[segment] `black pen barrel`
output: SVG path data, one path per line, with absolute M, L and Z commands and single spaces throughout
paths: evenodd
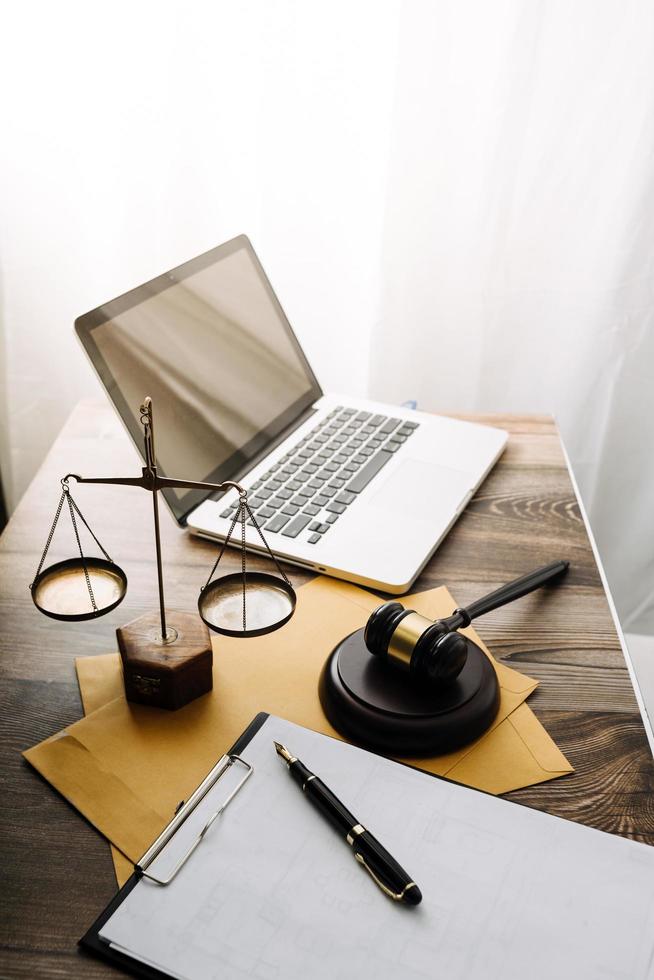
M 275 742 L 276 751 L 287 764 L 292 778 L 314 805 L 351 847 L 356 860 L 363 865 L 383 892 L 394 900 L 415 906 L 421 902 L 422 896 L 419 887 L 370 832 L 363 826 L 326 785 L 284 746 Z
M 389 890 L 396 897 L 403 894 L 404 900 L 411 904 L 418 904 L 422 897 L 420 891 L 413 881 L 411 877 L 368 830 L 357 837 L 354 845 L 355 853 L 359 853 L 363 857 L 370 869 Z
M 316 808 L 320 810 L 336 829 L 346 836 L 357 822 L 356 818 L 332 792 L 321 779 L 314 774 L 299 760 L 295 760 L 289 765 L 289 770 L 293 779 L 300 787 Z
M 344 838 L 358 822 L 353 815 L 321 780 L 316 775 L 304 783 L 304 791 L 315 807 L 320 810 Z
M 409 904 L 417 904 L 421 899 L 421 893 L 408 874 L 371 833 L 359 825 L 358 821 L 322 780 L 310 771 L 299 759 L 290 765 L 290 773 L 313 805 L 322 812 L 336 830 L 352 844 L 355 855 L 361 855 L 369 869 L 383 886 L 395 897 L 402 895 Z

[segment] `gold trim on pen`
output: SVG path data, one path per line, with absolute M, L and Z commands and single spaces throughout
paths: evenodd
M 394 892 L 384 884 L 367 863 L 360 852 L 355 852 L 355 858 L 369 873 L 375 882 L 385 895 L 396 901 L 402 901 L 410 888 L 417 887 L 416 883 L 412 881 L 408 883 L 400 893 Z
M 298 761 L 297 757 L 292 756 L 288 749 L 280 743 L 273 740 L 277 754 L 286 761 L 287 765 L 290 767 L 291 764 Z
M 352 846 L 355 838 L 365 832 L 365 829 L 362 825 L 358 824 L 351 829 L 346 838 L 348 845 Z

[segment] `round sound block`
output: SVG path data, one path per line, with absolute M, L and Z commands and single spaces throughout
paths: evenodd
M 415 682 L 411 677 L 370 654 L 365 645 L 361 629 L 343 639 L 330 655 L 324 666 L 319 683 L 319 695 L 324 712 L 331 723 L 341 734 L 365 746 L 394 755 L 423 756 L 447 753 L 473 741 L 489 727 L 497 714 L 500 698 L 497 677 L 490 660 L 479 647 L 466 637 L 468 654 L 465 666 L 455 681 L 439 690 Z

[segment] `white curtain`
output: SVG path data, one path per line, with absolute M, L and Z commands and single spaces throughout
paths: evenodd
M 71 334 L 74 316 L 243 230 L 248 233 L 325 388 L 401 401 L 414 397 L 425 410 L 553 412 L 565 438 L 625 628 L 654 633 L 654 564 L 652 524 L 654 381 L 654 6 L 644 0 L 330 0 L 289 0 L 116 2 L 105 8 L 79 0 L 7 4 L 0 39 L 0 341 L 0 467 L 10 506 L 18 500 L 72 406 L 81 396 L 100 392 Z
M 392 399 L 413 396 L 425 409 L 553 413 L 563 434 L 625 627 L 654 634 L 654 4 L 583 1 L 494 3 L 408 3 L 403 6 L 383 248 L 381 300 L 372 349 L 371 392 Z

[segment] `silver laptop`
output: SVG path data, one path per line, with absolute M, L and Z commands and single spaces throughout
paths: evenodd
M 75 331 L 139 451 L 143 441 L 138 409 L 145 395 L 152 396 L 157 422 L 157 461 L 161 475 L 206 482 L 238 481 L 249 490 L 249 503 L 273 550 L 288 561 L 330 575 L 397 594 L 405 593 L 502 452 L 508 436 L 504 431 L 363 399 L 323 393 L 247 237 L 240 236 L 75 320 Z M 237 504 L 236 492 L 207 497 L 200 491 L 164 490 L 164 496 L 177 521 L 199 535 L 220 540 L 227 536 Z M 246 526 L 246 543 L 252 552 L 264 549 L 255 526 Z

